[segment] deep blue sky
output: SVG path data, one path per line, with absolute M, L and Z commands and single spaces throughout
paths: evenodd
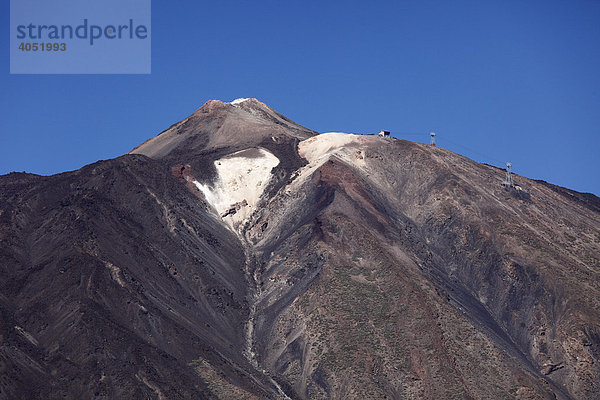
M 366 133 L 387 129 L 396 137 L 428 142 L 428 131 L 436 131 L 439 145 L 479 161 L 499 165 L 510 160 L 516 173 L 586 192 L 600 193 L 599 165 L 600 101 L 600 1 L 507 0 L 489 1 L 227 1 L 178 1 L 152 0 L 152 75 L 9 75 L 9 1 L 2 1 L 0 20 L 6 28 L 0 44 L 4 62 L 0 80 L 0 174 L 16 170 L 47 174 L 76 169 L 95 160 L 117 157 L 181 119 L 210 99 L 229 101 L 239 97 L 255 97 L 299 123 L 320 132 L 335 131 Z

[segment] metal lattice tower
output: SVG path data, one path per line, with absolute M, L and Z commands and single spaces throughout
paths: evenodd
M 431 140 L 430 144 L 433 146 L 436 146 L 435 140 L 435 136 L 436 136 L 435 132 L 430 132 Z
M 511 170 L 512 164 L 509 162 L 507 162 L 506 165 L 506 178 L 504 184 L 504 185 L 506 188 L 513 187 L 514 185 L 512 177 Z

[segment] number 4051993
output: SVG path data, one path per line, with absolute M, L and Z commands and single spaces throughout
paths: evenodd
M 35 43 L 21 42 L 18 49 L 22 51 L 32 51 L 36 52 L 39 51 L 43 52 L 60 51 L 66 51 L 66 43 Z

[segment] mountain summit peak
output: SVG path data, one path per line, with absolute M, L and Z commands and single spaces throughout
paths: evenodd
M 316 132 L 299 125 L 255 98 L 240 98 L 228 103 L 217 100 L 210 100 L 205 103 L 191 115 L 133 149 L 129 154 L 142 154 L 152 158 L 168 158 L 175 157 L 179 159 L 197 155 L 201 151 L 211 151 L 228 148 L 232 150 L 257 146 L 266 140 L 281 143 L 291 140 L 299 141 L 314 136 Z

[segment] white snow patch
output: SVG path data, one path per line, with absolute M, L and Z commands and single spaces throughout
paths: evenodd
M 271 170 L 279 164 L 279 158 L 263 148 L 253 148 L 234 153 L 214 162 L 217 173 L 217 178 L 213 185 L 205 184 L 196 181 L 192 181 L 203 194 L 206 199 L 214 208 L 221 217 L 234 207 L 238 208 L 236 212 L 223 217 L 232 227 L 234 223 L 243 221 L 253 212 L 271 178 Z
M 361 137 L 360 135 L 337 132 L 331 132 L 318 135 L 302 141 L 298 146 L 299 155 L 311 163 L 313 163 L 321 158 L 327 157 L 345 146 L 352 144 L 357 143 Z
M 249 98 L 239 98 L 234 100 L 229 104 L 235 105 L 243 102 L 249 100 Z

